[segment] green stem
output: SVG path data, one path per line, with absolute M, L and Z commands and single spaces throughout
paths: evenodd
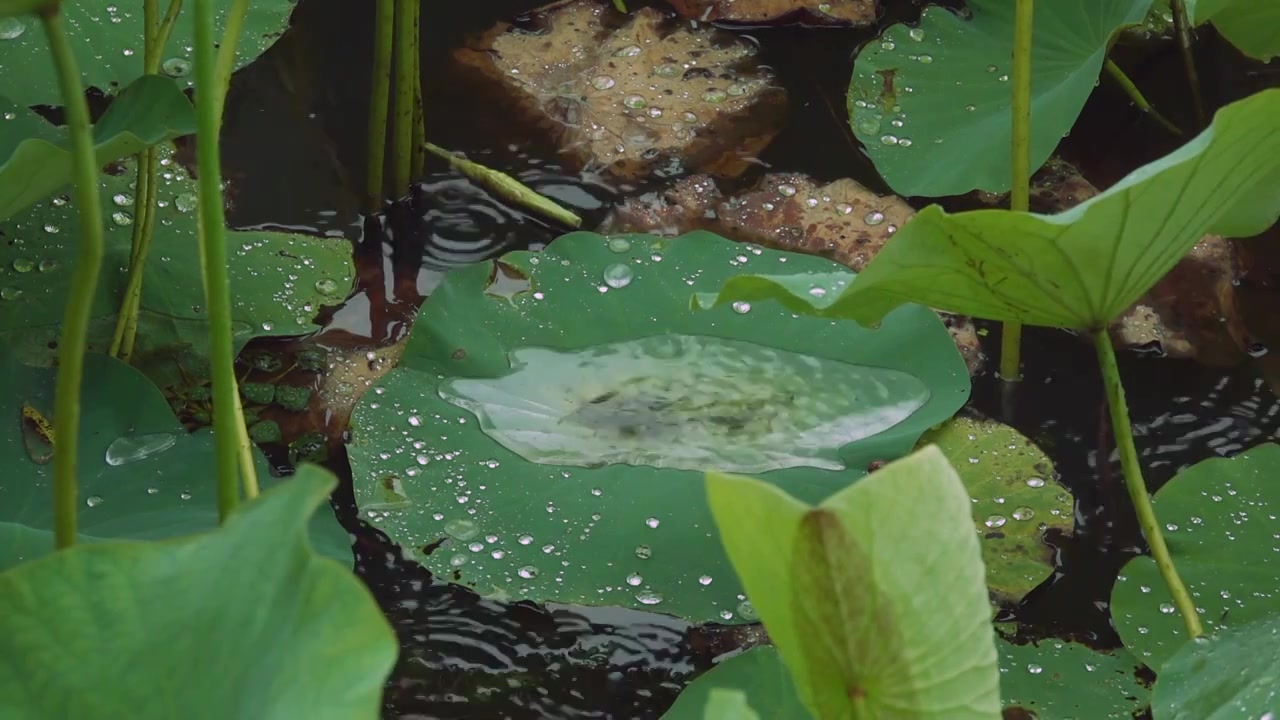
M 182 0 L 171 0 L 165 15 L 154 37 L 153 45 L 154 51 L 152 57 L 154 61 L 148 61 L 144 66 L 147 74 L 157 74 L 162 63 L 161 59 L 172 31 L 180 12 L 182 5 Z
M 395 35 L 394 51 L 395 61 L 395 89 L 394 118 L 392 128 L 392 192 L 401 193 L 407 190 L 411 177 L 412 160 L 413 110 L 415 93 L 412 80 L 417 76 L 413 67 L 419 60 L 413 54 L 414 42 L 413 11 L 412 6 L 420 0 L 396 0 Z
M 1176 136 L 1183 136 L 1182 131 L 1175 125 L 1156 110 L 1146 99 L 1137 87 L 1118 65 L 1108 58 L 1105 62 L 1104 67 L 1109 75 L 1115 80 L 1139 109 Z
M 1134 507 L 1140 527 L 1176 607 L 1181 615 L 1190 638 L 1196 638 L 1204 634 L 1193 600 L 1178 574 L 1165 542 L 1143 478 L 1131 428 L 1128 410 L 1115 353 L 1108 331 L 1104 328 L 1093 333 L 1109 407 L 1112 426 L 1127 491 Z
M 620 12 L 624 13 L 628 13 L 627 7 L 624 0 L 613 0 L 613 4 L 614 8 Z
M 1029 210 L 1030 179 L 1032 174 L 1030 155 L 1031 99 L 1031 61 L 1034 9 L 1033 0 L 1015 0 L 1015 21 L 1012 80 L 1012 97 L 1011 186 L 1010 207 L 1013 212 L 1025 212 Z M 1021 323 L 1007 320 L 1003 326 L 1000 365 L 1001 379 L 1011 382 L 1021 380 L 1021 368 L 1020 351 L 1022 330 Z
M 413 40 L 412 55 L 415 60 L 413 64 L 413 106 L 411 150 L 411 179 L 420 173 L 425 163 L 426 152 L 423 146 L 426 138 L 425 113 L 421 76 L 420 48 L 421 44 L 421 5 L 417 1 L 413 5 Z
M 220 519 L 225 521 L 239 501 L 238 470 L 237 390 L 235 382 L 230 293 L 220 167 L 219 143 L 221 96 L 225 94 L 225 85 L 218 82 L 215 49 L 214 24 L 214 0 L 194 0 L 195 77 L 196 83 L 198 189 L 200 234 L 204 283 L 210 328 L 212 391 L 213 396 L 218 508 Z M 229 17 L 228 30 L 234 24 Z M 224 37 L 223 50 L 228 46 Z
M 1204 129 L 1207 125 L 1202 95 L 1192 48 L 1191 28 L 1187 14 L 1184 0 L 1170 0 L 1170 6 L 1173 16 L 1174 27 L 1181 53 L 1191 92 L 1197 131 Z
M 369 106 L 366 182 L 366 210 L 374 213 L 382 207 L 385 166 L 386 136 L 390 91 L 395 14 L 394 0 L 377 0 L 375 14 L 375 29 L 373 65 Z
M 236 47 L 240 37 L 249 6 L 249 0 L 233 0 L 226 16 L 226 23 L 221 41 L 217 47 L 216 68 L 215 74 L 217 95 L 213 98 L 216 103 L 215 118 L 220 132 L 223 107 L 234 68 Z
M 131 259 L 129 282 L 126 288 L 127 316 L 128 320 L 123 329 L 118 357 L 125 362 L 130 362 L 135 348 L 141 301 L 142 285 L 147 260 L 154 235 L 154 230 L 157 208 L 159 153 L 153 148 L 143 156 L 148 165 L 146 171 L 149 181 L 146 186 L 146 195 L 143 206 L 147 211 L 142 221 L 141 239 L 136 256 Z
M 58 443 L 53 460 L 54 523 L 56 548 L 67 548 L 75 543 L 77 531 L 77 484 L 76 479 L 80 418 L 80 393 L 91 311 L 104 253 L 102 214 L 98 189 L 98 173 L 88 108 L 81 83 L 81 77 L 59 8 L 55 5 L 42 10 L 41 19 L 55 65 L 73 150 L 74 190 L 81 232 L 79 253 L 74 265 L 67 304 L 63 320 L 55 394 L 54 436 Z

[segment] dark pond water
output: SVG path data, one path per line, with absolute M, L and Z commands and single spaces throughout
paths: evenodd
M 324 329 L 308 342 L 363 352 L 392 344 L 408 331 L 414 312 L 445 270 L 513 248 L 536 247 L 555 238 L 556 231 L 436 165 L 383 214 L 367 219 L 357 214 L 362 177 L 372 2 L 302 0 L 289 33 L 259 61 L 238 75 L 228 104 L 225 169 L 234 186 L 233 224 L 304 228 L 352 238 L 359 268 L 358 290 L 343 306 L 326 312 Z M 347 481 L 335 501 L 344 525 L 357 534 L 358 569 L 400 634 L 401 659 L 388 685 L 383 711 L 386 718 L 658 718 L 690 679 L 743 640 L 739 629 L 694 627 L 664 615 L 616 609 L 497 603 L 441 582 L 401 558 L 396 546 L 356 517 L 345 459 L 336 444 L 329 462 Z M 1075 537 L 1059 540 L 1058 572 L 1005 616 L 1022 621 L 1028 635 L 1078 638 L 1100 647 L 1117 646 L 1106 603 L 1117 569 L 1142 548 L 1111 446 L 1101 385 L 1090 345 L 1064 332 L 1029 328 L 1025 337 L 1026 379 L 1011 400 L 990 372 L 976 378 L 970 410 L 1003 419 L 1033 438 L 1048 452 L 1076 499 Z M 513 175 L 583 214 L 590 228 L 617 198 L 640 188 L 611 187 L 598 177 L 564 174 L 553 149 L 488 105 L 485 98 L 450 77 L 443 58 L 465 35 L 540 5 L 518 0 L 433 4 L 424 10 L 424 70 L 429 138 Z M 1280 406 L 1252 366 L 1225 373 L 1183 361 L 1129 354 L 1121 362 L 1150 482 L 1157 487 L 1182 467 L 1215 455 L 1229 455 L 1278 435 Z M 789 126 L 761 157 L 761 170 L 803 171 L 823 180 L 849 177 L 884 189 L 846 127 L 842 100 L 855 48 L 870 35 L 860 31 L 785 28 L 748 31 L 791 95 Z M 1168 149 L 1115 93 L 1102 89 L 1090 104 L 1064 150 L 1106 182 Z M 1164 94 L 1159 77 L 1175 74 L 1168 49 L 1144 50 L 1136 74 L 1151 81 L 1157 99 Z M 908 19 L 920 9 L 902 1 L 890 13 Z M 986 341 L 989 352 L 998 347 L 999 328 L 992 326 Z M 305 430 L 324 430 L 331 418 L 321 415 Z M 1181 106 L 1172 99 L 1165 110 L 1177 116 Z

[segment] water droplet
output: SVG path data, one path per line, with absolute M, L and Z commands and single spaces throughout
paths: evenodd
M 818 298 L 824 297 L 826 294 L 826 289 L 819 286 L 811 286 L 807 292 L 812 296 Z
M 15 271 L 19 273 L 25 273 L 31 271 L 35 265 L 30 259 L 23 258 L 13 259 L 12 266 Z
M 606 267 L 603 273 L 603 279 L 608 286 L 616 289 L 625 287 L 630 284 L 634 275 L 632 269 L 627 264 L 617 263 Z
M 117 211 L 111 214 L 111 219 L 116 225 L 123 226 L 131 225 L 133 222 L 133 216 L 129 213 L 122 211 Z
M 60 228 L 58 225 L 51 223 L 47 223 L 42 227 L 46 233 L 52 234 L 56 234 L 60 232 Z
M 997 66 L 993 64 L 986 66 L 986 71 L 990 73 L 995 72 L 999 69 L 998 68 Z
M 887 51 L 893 51 L 896 47 L 896 43 L 890 40 L 885 40 L 881 42 L 881 49 Z
M 669 78 L 674 78 L 681 74 L 681 70 L 677 65 L 671 64 L 662 64 L 654 68 L 654 73 L 660 77 Z
M 731 306 L 733 311 L 739 314 L 747 314 L 751 309 L 750 303 L 743 301 L 734 301 Z
M 872 116 L 868 116 L 857 119 L 856 128 L 859 133 L 866 135 L 874 135 L 880 131 L 881 124 L 879 118 Z
M 1009 79 L 1009 75 L 1007 74 L 1001 74 L 997 79 L 1001 82 L 1007 82 Z
M 448 521 L 444 526 L 444 531 L 451 537 L 460 542 L 465 542 L 475 537 L 479 532 L 479 527 L 474 521 L 463 518 Z
M 176 196 L 174 200 L 174 205 L 179 211 L 184 213 L 189 212 L 195 209 L 199 200 L 196 195 L 192 193 L 184 193 Z
M 112 198 L 114 205 L 121 207 L 127 207 L 133 205 L 133 198 L 129 195 L 125 193 L 117 193 Z
M 56 260 L 50 259 L 44 259 L 38 265 L 39 272 L 48 272 L 57 268 L 59 264 Z
M 1044 479 L 1037 477 L 1031 477 L 1026 480 L 1026 485 L 1033 488 L 1037 488 L 1044 487 L 1046 483 Z
M 643 578 L 640 574 L 636 573 L 631 573 L 625 579 L 627 584 L 633 586 L 638 586 L 643 583 Z
M 1028 672 L 1032 674 L 1040 674 L 1044 668 L 1036 664 L 1028 664 L 1027 667 Z
M 407 419 L 408 424 L 415 427 L 418 427 L 422 425 L 422 418 L 417 415 L 410 415 Z
M 1163 614 L 1172 614 L 1176 612 L 1176 608 L 1170 603 L 1166 602 L 1159 605 L 1159 611 Z
M 912 139 L 905 137 L 899 138 L 898 145 L 901 147 L 908 147 L 912 145 Z
M 975 111 L 976 110 L 976 106 L 972 104 L 969 104 L 965 106 L 965 110 L 971 112 Z
M 189 500 L 194 496 L 188 491 L 184 491 L 179 495 L 180 499 L 185 500 Z
M 899 143 L 899 139 L 895 136 L 890 134 L 880 136 L 880 140 L 882 144 L 889 146 L 897 145 Z
M 643 96 L 636 94 L 626 96 L 623 100 L 623 105 L 628 108 L 635 109 L 641 109 L 647 107 L 647 101 Z
M 646 519 L 645 523 L 649 528 L 653 529 L 658 527 L 660 523 L 659 519 L 655 517 L 650 517 Z
M 1005 517 L 1001 515 L 991 515 L 985 520 L 984 524 L 990 528 L 998 528 L 1004 525 L 1007 521 Z
M 932 55 L 926 54 L 922 54 L 917 57 L 918 62 L 924 64 L 928 64 L 932 63 L 933 59 Z
M 663 110 L 659 107 L 653 106 L 648 108 L 647 113 L 649 117 L 654 118 L 658 118 L 663 116 Z
M 173 433 L 152 433 L 133 436 L 122 436 L 113 441 L 106 450 L 105 457 L 107 464 L 117 466 L 139 461 L 163 452 L 174 446 L 178 439 Z
M 925 37 L 925 31 L 921 28 L 915 27 L 917 28 L 911 28 L 908 32 L 909 37 L 913 40 L 918 42 L 922 41 Z
M 538 574 L 537 569 L 533 566 L 527 565 L 521 567 L 517 570 L 517 574 L 522 578 L 527 579 L 535 578 Z
M 702 97 L 703 100 L 710 103 L 722 103 L 728 98 L 728 94 L 725 90 L 717 88 L 709 88 L 704 93 Z
M 756 620 L 758 617 L 753 605 L 749 600 L 743 600 L 737 607 L 738 614 L 744 619 L 749 620 Z
M 23 35 L 26 29 L 26 25 L 21 19 L 13 17 L 8 17 L 4 18 L 0 18 L 0 40 L 11 40 L 16 39 Z
M 176 57 L 167 59 L 161 65 L 162 71 L 167 75 L 171 77 L 183 77 L 190 74 L 192 67 L 191 62 L 183 58 Z
M 1035 514 L 1034 510 L 1028 506 L 1022 506 L 1017 508 L 1013 511 L 1012 516 L 1015 520 L 1027 520 L 1033 518 Z
M 86 498 L 85 502 L 87 506 L 91 508 L 98 506 L 104 502 L 104 498 L 98 495 L 91 495 Z
M 598 90 L 606 90 L 615 86 L 616 82 L 613 77 L 606 75 L 598 75 L 591 80 L 591 83 L 594 88 Z
M 652 550 L 646 545 L 641 545 L 636 547 L 635 554 L 639 559 L 649 559 L 652 555 Z
M 533 542 L 533 537 L 528 534 L 524 534 L 518 537 L 517 542 L 522 545 L 529 545 Z
M 873 211 L 864 216 L 864 222 L 868 225 L 872 225 L 872 226 L 881 224 L 885 219 L 885 215 L 881 212 L 877 211 Z
M 640 46 L 632 44 L 624 47 L 615 52 L 613 56 L 620 57 L 633 57 L 641 54 L 642 50 Z
M 456 554 L 451 557 L 449 562 L 452 567 L 460 567 L 466 564 L 469 559 L 466 555 L 460 554 Z
M 711 576 L 707 575 L 701 575 L 698 580 L 701 585 L 706 586 L 711 584 L 713 580 Z

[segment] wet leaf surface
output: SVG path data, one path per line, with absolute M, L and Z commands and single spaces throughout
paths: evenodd
M 1167 662 L 1156 684 L 1153 702 L 1154 715 L 1162 720 L 1229 720 L 1233 718 L 1274 716 L 1280 709 L 1280 701 L 1277 697 L 1275 679 L 1280 669 L 1280 616 L 1273 613 L 1257 621 L 1187 643 Z
M 773 84 L 770 73 L 756 62 L 753 45 L 711 28 L 672 23 L 655 9 L 643 8 L 622 19 L 594 0 L 572 0 L 547 6 L 533 15 L 533 29 L 500 25 L 489 32 L 476 48 L 457 51 L 456 59 L 500 84 L 505 98 L 552 132 L 563 151 L 618 178 L 637 178 L 652 174 L 673 175 L 684 169 L 736 176 L 779 129 L 785 112 L 785 92 Z
M 873 460 L 895 458 L 907 452 L 926 428 L 952 415 L 967 396 L 967 373 L 941 322 L 925 308 L 905 308 L 875 331 L 799 317 L 771 304 L 705 313 L 689 309 L 689 295 L 745 269 L 796 271 L 838 268 L 827 260 L 745 246 L 703 233 L 671 240 L 641 236 L 603 236 L 580 233 L 562 237 L 540 253 L 511 253 L 501 262 L 528 277 L 529 289 L 506 297 L 486 296 L 492 269 L 484 264 L 451 273 L 424 306 L 399 366 L 363 397 L 354 415 L 349 451 L 361 513 L 438 574 L 494 597 L 630 606 L 706 621 L 751 621 L 727 559 L 718 546 L 697 471 L 622 464 L 595 467 L 531 463 L 490 436 L 476 416 L 442 397 L 442 384 L 453 378 L 491 380 L 511 375 L 510 353 L 524 347 L 572 351 L 658 335 L 683 334 L 737 340 L 810 356 L 814 363 L 832 361 L 900 370 L 922 380 L 931 393 L 926 404 L 901 424 L 840 448 L 836 456 L 850 469 L 838 472 L 796 466 L 763 475 L 806 499 L 818 500 L 862 474 Z M 584 370 L 582 388 L 547 384 L 541 391 L 570 393 L 561 400 L 587 407 L 619 402 L 628 395 L 589 381 Z M 762 374 L 738 392 L 772 391 L 771 375 Z M 739 403 L 721 388 L 712 400 L 715 406 Z M 741 433 L 765 416 L 747 411 Z M 636 426 L 637 439 L 659 429 Z M 709 408 L 707 423 L 727 416 Z M 537 442 L 539 430 L 531 427 L 524 440 Z M 690 390 L 687 401 L 699 400 L 700 393 Z
M 1007 718 L 1012 707 L 1031 711 L 1038 720 L 1074 720 L 1081 717 L 1096 720 L 1130 720 L 1149 703 L 1150 693 L 1137 676 L 1141 664 L 1127 650 L 1098 651 L 1077 643 L 1050 638 L 1035 643 L 1016 645 L 1003 641 L 997 643 L 1000 656 L 1001 692 Z

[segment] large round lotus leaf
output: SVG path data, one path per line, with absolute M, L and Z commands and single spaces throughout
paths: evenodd
M 239 346 L 254 336 L 301 334 L 315 329 L 312 320 L 324 304 L 337 304 L 347 295 L 354 275 L 348 241 L 261 230 L 228 232 L 228 265 L 231 278 L 234 327 Z M 0 336 L 23 361 L 42 364 L 52 362 L 69 289 L 79 233 L 77 211 L 65 196 L 39 203 L 0 225 Z M 192 348 L 201 353 L 207 346 L 208 327 L 196 230 L 195 183 L 167 156 L 172 149 L 164 146 L 157 221 L 144 279 L 135 363 L 150 351 Z M 121 174 L 100 176 L 106 224 L 104 268 L 94 300 L 90 342 L 93 350 L 107 352 L 126 285 L 132 236 L 133 162 L 127 162 Z
M 1011 187 L 1011 59 L 1013 40 L 1014 3 L 1004 0 L 969 0 L 970 20 L 938 5 L 926 8 L 918 26 L 894 25 L 864 47 L 856 59 L 848 97 L 851 125 L 886 182 L 900 195 L 941 197 L 978 189 L 1002 193 Z M 1034 41 L 1032 45 L 1032 77 L 1031 166 L 1041 166 L 1072 126 L 1099 77 L 1110 40 L 1122 27 L 1142 22 L 1152 0 L 1040 0 L 1034 4 Z
M 1280 54 L 1280 32 L 1275 31 L 1280 25 L 1280 4 L 1270 0 L 1185 0 L 1187 14 L 1195 24 L 1211 22 L 1221 34 L 1242 52 L 1266 63 Z
M 0 220 L 5 219 L 67 185 L 72 176 L 72 154 L 69 135 L 65 129 L 55 126 L 27 108 L 0 96 L 0 113 L 6 120 L 0 123 Z M 150 145 L 196 132 L 194 112 L 190 102 L 171 79 L 149 75 L 138 79 L 115 98 L 93 128 L 95 159 L 102 165 L 136 153 Z
M 1215 458 L 1203 461 L 1179 473 L 1156 494 L 1153 503 L 1174 563 L 1194 600 L 1206 632 L 1212 633 L 1234 628 L 1280 610 L 1280 459 L 1280 445 L 1268 443 L 1229 459 Z M 1152 558 L 1144 556 L 1132 559 L 1122 570 L 1111 597 L 1112 618 L 1125 645 L 1156 671 L 1186 642 L 1185 629 Z
M 162 539 L 216 528 L 218 520 L 214 482 L 215 451 L 212 431 L 188 434 L 174 417 L 162 393 L 137 370 L 105 355 L 86 356 L 78 462 L 80 542 L 110 539 Z M 40 437 L 34 422 L 23 418 L 24 404 L 52 421 L 54 370 L 20 365 L 8 352 L 0 352 L 0 414 L 7 419 L 0 426 L 0 458 L 6 471 L 0 486 L 0 571 L 46 554 L 54 549 L 50 452 L 56 452 L 57 437 L 52 448 Z M 352 560 L 350 537 L 327 508 L 311 519 L 311 539 L 319 551 L 350 566 Z M 264 456 L 254 450 L 259 482 L 266 488 L 281 481 L 271 479 Z
M 174 718 L 228 718 L 344 720 L 377 717 L 384 682 L 395 661 L 398 643 L 367 589 L 350 571 L 314 554 L 307 539 L 307 519 L 321 507 L 335 483 L 332 474 L 310 466 L 292 480 L 240 509 L 216 532 L 165 542 L 114 542 L 75 547 L 0 574 L 0 595 L 6 599 L 0 618 L 0 717 L 32 719 L 75 718 L 79 720 L 170 720 Z
M 751 709 L 761 718 L 772 720 L 805 720 L 812 717 L 799 699 L 789 673 L 776 649 L 771 646 L 762 646 L 725 660 L 709 671 L 699 677 L 682 691 L 673 706 L 662 716 L 662 720 L 703 720 L 710 699 L 716 689 L 730 689 L 744 693 Z
M 764 250 L 698 232 L 673 240 L 572 233 L 538 253 L 514 252 L 497 261 L 452 272 L 422 309 L 399 367 L 366 394 L 353 415 L 350 451 L 358 503 L 365 516 L 443 577 L 501 597 L 650 608 L 699 621 L 752 620 L 709 513 L 700 469 L 749 469 L 807 502 L 817 502 L 861 476 L 871 462 L 904 456 L 925 429 L 950 417 L 967 399 L 970 384 L 964 364 L 936 314 L 921 306 L 903 306 L 873 331 L 850 323 L 795 316 L 772 302 L 702 311 L 689 308 L 693 292 L 713 290 L 736 272 L 832 272 L 837 266 L 820 258 Z
M 1272 614 L 1262 619 L 1237 627 L 1218 636 L 1203 637 L 1185 644 L 1165 665 L 1157 681 L 1153 699 L 1154 716 L 1162 720 L 1233 720 L 1237 718 L 1274 718 L 1280 711 L 1280 700 L 1276 691 L 1277 677 L 1280 673 L 1280 615 Z
M 1003 641 L 998 643 L 1001 674 L 1001 694 L 1007 717 L 1029 717 L 1010 712 L 1013 707 L 1032 712 L 1037 720 L 1130 720 L 1149 703 L 1150 693 L 1136 675 L 1142 664 L 1124 649 L 1102 652 L 1075 643 L 1046 638 L 1037 644 L 1014 645 Z
M 116 91 L 143 75 L 143 12 L 141 3 L 112 0 L 79 0 L 60 4 L 84 84 L 110 92 Z M 22 105 L 62 105 L 62 99 L 50 53 L 39 21 L 32 16 L 4 19 L 4 30 L 0 35 L 0 94 Z M 254 0 L 249 6 L 236 50 L 236 67 L 243 66 L 267 49 L 285 29 L 297 0 Z M 190 5 L 185 5 L 169 40 L 162 67 L 167 75 L 185 77 L 191 74 L 194 24 Z M 216 33 L 221 37 L 226 14 L 233 0 L 214 0 Z M 160 9 L 163 13 L 169 3 L 161 3 Z
M 1014 604 L 1042 582 L 1053 570 L 1053 549 L 1045 543 L 1045 533 L 1052 528 L 1068 534 L 1073 528 L 1073 504 L 1070 494 L 1059 482 L 1051 461 L 1035 444 L 1012 428 L 996 422 L 957 417 L 935 430 L 927 432 L 920 440 L 920 445 L 936 443 L 961 477 L 973 501 L 974 523 L 980 535 L 989 588 L 998 600 Z

